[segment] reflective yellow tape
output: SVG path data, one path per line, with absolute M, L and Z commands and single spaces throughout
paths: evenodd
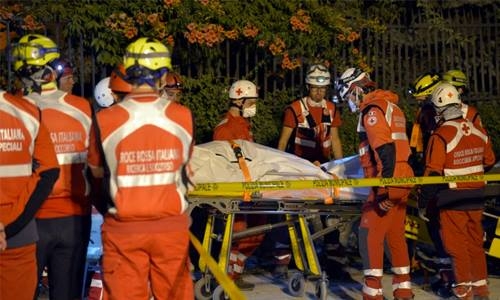
M 189 235 L 191 242 L 202 258 L 206 263 L 211 272 L 222 287 L 230 299 L 238 299 L 247 300 L 246 296 L 238 289 L 233 280 L 224 272 L 219 268 L 217 263 L 207 252 L 202 246 L 196 237 L 190 232 Z
M 397 178 L 370 178 L 348 179 L 303 180 L 258 181 L 254 182 L 229 182 L 207 183 L 200 183 L 195 186 L 194 190 L 189 193 L 190 196 L 203 196 L 240 195 L 245 192 L 256 192 L 268 190 L 295 190 L 308 189 L 327 188 L 350 187 L 354 188 L 359 187 L 386 186 L 417 185 L 432 184 L 441 184 L 455 182 L 499 181 L 500 181 L 500 174 L 487 174 L 483 175 L 468 175 L 446 176 L 407 177 Z

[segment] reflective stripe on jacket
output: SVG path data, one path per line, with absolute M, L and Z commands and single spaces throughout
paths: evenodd
M 360 123 L 358 125 L 358 132 L 361 134 L 366 134 L 366 141 L 361 140 L 360 149 L 360 155 L 373 155 L 374 157 L 360 159 L 365 162 L 376 162 L 377 166 L 378 176 L 381 176 L 382 163 L 376 152 L 377 148 L 388 143 L 394 143 L 395 147 L 395 160 L 396 164 L 394 172 L 394 177 L 400 177 L 413 176 L 413 172 L 409 170 L 408 159 L 411 152 L 406 131 L 406 119 L 402 110 L 396 104 L 398 100 L 397 95 L 391 92 L 382 90 L 377 90 L 366 95 L 363 101 L 361 109 L 362 111 Z M 374 151 L 368 151 L 367 144 Z
M 37 218 L 50 218 L 74 215 L 85 215 L 91 213 L 91 206 L 88 197 L 90 187 L 85 175 L 90 130 L 92 121 L 90 104 L 86 99 L 57 90 L 44 91 L 40 94 L 32 93 L 25 97 L 32 101 L 41 109 L 43 122 L 48 128 L 55 150 L 59 164 L 61 168 L 60 175 L 49 198 L 44 203 L 37 214 Z
M 192 151 L 193 133 L 192 115 L 189 109 L 179 104 L 148 94 L 148 97 L 131 95 L 124 101 L 110 108 L 100 111 L 97 116 L 97 121 L 106 162 L 109 168 L 110 176 L 110 195 L 117 209 L 116 217 L 122 220 L 149 220 L 182 214 L 187 209 L 187 202 L 185 198 L 187 190 L 184 173 Z
M 323 111 L 320 122 L 311 117 L 307 104 L 307 97 L 291 102 L 290 107 L 296 116 L 297 122 L 297 126 L 295 131 L 294 148 L 296 153 L 312 153 L 315 149 L 319 148 L 322 155 L 326 160 L 330 159 L 332 146 L 331 141 L 331 128 L 336 112 L 336 108 L 334 104 L 324 99 L 322 103 Z M 303 157 L 310 160 L 319 160 L 321 159 L 310 157 Z M 314 124 L 308 121 L 308 115 L 314 120 Z M 303 148 L 300 150 L 297 148 Z
M 40 112 L 38 108 L 27 100 L 12 95 L 5 92 L 0 92 L 0 222 L 8 225 L 22 214 L 34 190 L 41 181 L 40 174 L 48 170 L 58 168 L 53 147 L 46 128 L 40 122 Z
M 445 121 L 436 131 L 435 134 L 443 138 L 446 142 L 446 151 L 445 162 L 443 172 L 445 176 L 482 174 L 484 173 L 483 160 L 486 146 L 488 142 L 488 136 L 480 129 L 473 125 L 470 121 L 463 119 Z M 449 188 L 480 188 L 484 186 L 485 182 L 476 182 L 462 183 L 449 183 Z

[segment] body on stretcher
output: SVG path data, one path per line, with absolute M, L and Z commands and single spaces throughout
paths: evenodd
M 327 285 L 326 275 L 322 272 L 314 246 L 312 241 L 344 225 L 360 214 L 360 204 L 369 193 L 369 188 L 342 188 L 334 190 L 328 187 L 321 187 L 297 190 L 287 189 L 287 180 L 323 180 L 340 178 L 356 178 L 363 175 L 348 173 L 353 170 L 360 172 L 359 159 L 355 157 L 328 163 L 319 168 L 310 162 L 294 155 L 261 145 L 242 140 L 229 142 L 225 141 L 216 141 L 195 146 L 191 163 L 191 168 L 194 175 L 193 182 L 198 185 L 198 192 L 204 189 L 213 191 L 210 197 L 197 197 L 196 190 L 190 195 L 189 202 L 191 209 L 197 206 L 207 208 L 210 213 L 205 229 L 202 246 L 209 252 L 215 239 L 222 243 L 218 263 L 220 269 L 227 272 L 232 240 L 265 232 L 281 226 L 286 226 L 290 235 L 292 252 L 296 265 L 300 272 L 290 276 L 288 284 L 291 295 L 300 296 L 304 293 L 305 277 L 312 276 L 319 278 L 317 289 L 318 297 L 326 299 Z M 251 228 L 233 234 L 234 217 L 238 214 L 285 214 L 286 221 L 275 224 L 267 224 Z M 273 190 L 265 190 L 253 195 L 249 202 L 241 193 L 229 193 L 223 189 L 217 189 L 217 183 L 226 182 L 246 182 L 250 185 L 260 182 L 276 181 L 284 188 Z M 222 289 L 214 286 L 212 277 L 204 262 L 200 259 L 199 266 L 203 273 L 202 277 L 195 285 L 195 294 L 198 299 L 219 299 Z M 345 222 L 338 222 L 336 227 L 322 229 L 312 234 L 309 224 L 311 218 L 316 218 L 321 214 L 334 215 Z M 239 147 L 238 153 L 244 157 L 245 168 L 251 174 L 242 174 L 241 161 L 237 159 L 233 150 L 235 143 Z M 223 218 L 225 222 L 222 234 L 214 232 L 215 218 Z

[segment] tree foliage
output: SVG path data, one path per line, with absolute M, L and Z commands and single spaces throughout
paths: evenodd
M 192 109 L 196 119 L 197 143 L 210 140 L 213 127 L 218 123 L 227 106 L 227 88 L 234 79 L 241 78 L 252 80 L 262 75 L 262 70 L 266 69 L 264 81 L 272 77 L 283 78 L 309 64 L 321 62 L 340 71 L 353 65 L 370 72 L 375 67 L 369 64 L 377 61 L 378 72 L 394 72 L 385 66 L 384 53 L 377 58 L 367 57 L 360 46 L 372 42 L 366 35 L 384 35 L 399 43 L 413 43 L 422 39 L 419 32 L 432 29 L 441 32 L 448 32 L 453 39 L 469 42 L 469 37 L 451 31 L 442 15 L 436 13 L 436 8 L 470 5 L 487 5 L 493 2 L 488 0 L 460 1 L 398 1 L 386 0 L 372 1 L 350 0 L 263 0 L 243 1 L 221 0 L 109 0 L 105 1 L 83 0 L 34 0 L 22 2 L 6 0 L 0 10 L 0 19 L 7 22 L 19 35 L 28 32 L 53 34 L 57 31 L 61 36 L 60 45 L 65 51 L 83 40 L 85 60 L 95 59 L 98 65 L 108 70 L 120 62 L 126 45 L 137 38 L 144 36 L 158 38 L 172 50 L 174 69 L 184 71 L 185 94 L 183 102 Z M 254 124 L 256 141 L 275 147 L 279 133 L 283 108 L 295 98 L 301 96 L 301 87 L 293 86 L 267 92 L 259 104 L 259 114 L 255 117 Z M 257 55 L 265 58 L 243 72 L 231 69 L 221 75 L 220 67 L 227 55 L 227 43 L 231 48 L 248 47 Z M 419 28 L 412 37 L 399 30 L 388 31 L 388 25 L 404 17 L 407 9 L 419 7 L 430 28 Z M 344 154 L 356 153 L 355 115 L 343 113 L 344 123 L 341 135 L 344 142 Z M 92 82 L 94 74 L 85 73 L 85 81 Z M 0 70 L 0 84 L 4 84 L 4 71 Z M 86 68 L 86 72 L 95 72 L 90 68 Z

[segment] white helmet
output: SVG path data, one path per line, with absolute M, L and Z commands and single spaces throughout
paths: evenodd
M 338 81 L 338 87 L 337 87 L 339 95 L 343 101 L 344 99 L 345 101 L 345 97 L 349 91 L 353 83 L 354 83 L 361 80 L 365 77 L 369 79 L 369 74 L 357 68 L 348 68 L 340 77 Z
M 451 104 L 460 104 L 461 102 L 458 90 L 451 84 L 447 82 L 442 82 L 436 86 L 431 96 L 431 101 L 434 106 L 438 108 L 441 108 Z
M 319 64 L 315 64 L 310 66 L 307 72 L 307 73 L 305 81 L 307 85 L 308 84 L 316 86 L 325 86 L 330 85 L 330 74 L 327 67 L 323 65 Z
M 96 101 L 100 107 L 107 107 L 111 106 L 114 102 L 114 97 L 113 97 L 111 89 L 109 87 L 110 77 L 106 77 L 101 80 L 95 87 L 94 92 L 94 97 Z
M 232 84 L 229 90 L 229 98 L 233 100 L 236 100 L 246 98 L 258 98 L 257 88 L 255 84 L 253 82 L 246 80 L 238 80 Z

